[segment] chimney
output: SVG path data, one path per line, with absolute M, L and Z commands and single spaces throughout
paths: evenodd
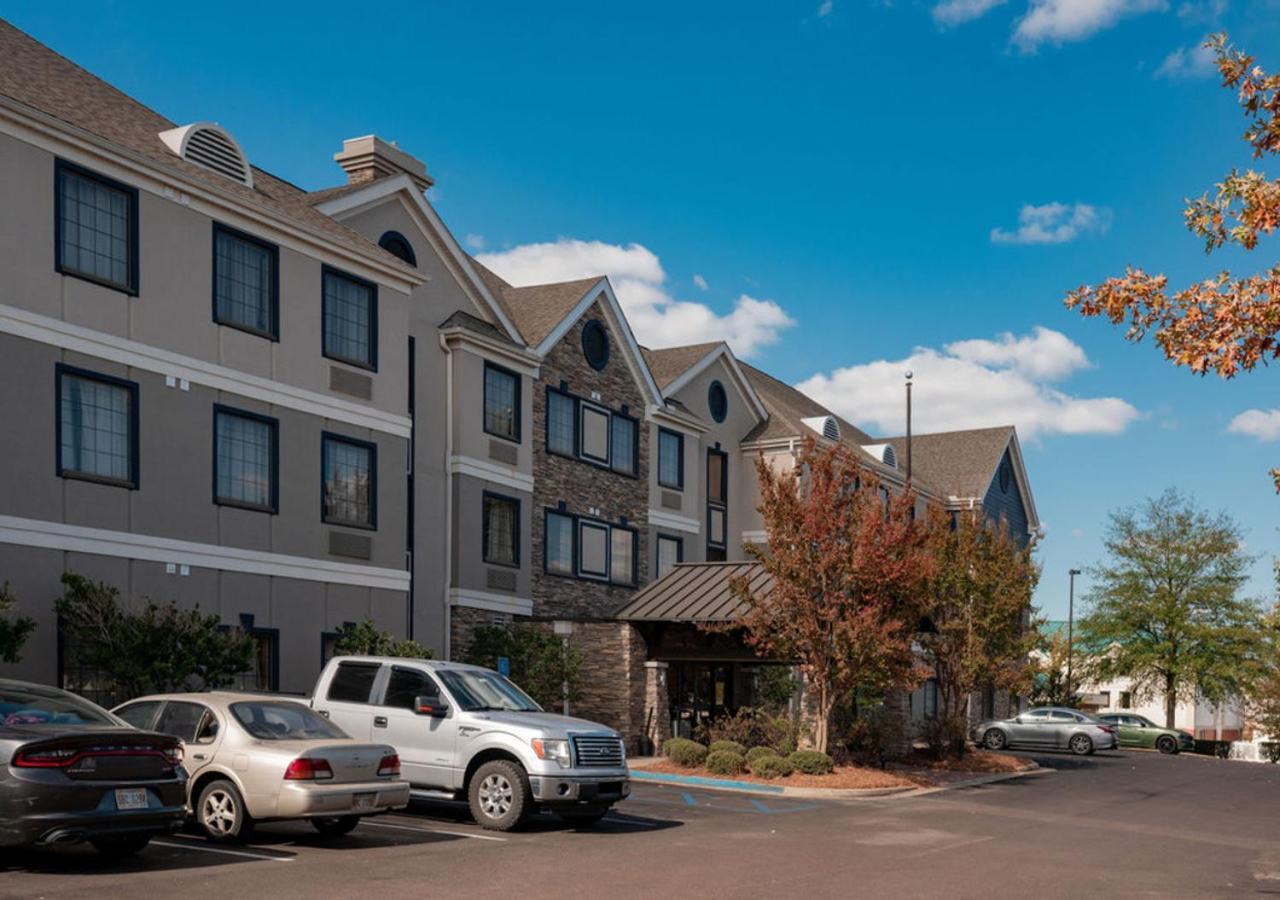
M 380 178 L 403 173 L 410 177 L 419 190 L 424 191 L 431 187 L 435 181 L 427 174 L 425 164 L 399 149 L 393 141 L 389 143 L 374 135 L 345 140 L 343 150 L 335 155 L 334 160 L 347 172 L 349 184 L 366 184 Z

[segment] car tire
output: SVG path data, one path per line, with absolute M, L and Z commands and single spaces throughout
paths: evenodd
M 481 765 L 474 774 L 468 786 L 468 800 L 473 819 L 482 827 L 489 830 L 508 831 L 518 826 L 532 806 L 533 801 L 527 776 L 521 766 L 508 760 L 494 760 Z
M 556 815 L 567 824 L 577 828 L 595 825 L 603 819 L 610 811 L 610 806 L 601 808 L 597 807 L 557 810 Z
M 1078 734 L 1071 737 L 1067 746 L 1073 754 L 1080 756 L 1085 756 L 1093 754 L 1095 749 L 1093 741 L 1088 735 L 1082 734 Z
M 1156 749 L 1161 753 L 1167 755 L 1178 754 L 1178 745 L 1175 739 L 1166 735 L 1157 739 L 1156 744 Z
M 360 817 L 353 815 L 343 815 L 345 816 L 315 817 L 310 820 L 311 824 L 320 835 L 327 837 L 340 837 L 348 834 L 356 828 L 360 821 Z
M 994 751 L 1000 751 L 1005 749 L 1008 745 L 1008 740 L 1004 732 L 997 728 L 992 728 L 987 730 L 983 737 L 983 745 L 986 749 Z
M 207 784 L 201 791 L 195 809 L 196 820 L 202 831 L 211 841 L 222 843 L 233 843 L 247 840 L 253 829 L 253 821 L 246 808 L 242 796 L 234 784 L 228 780 L 218 779 Z
M 100 853 L 111 858 L 122 858 L 134 855 L 144 849 L 149 843 L 152 835 L 146 834 L 125 834 L 123 835 L 107 835 L 90 838 L 89 842 Z

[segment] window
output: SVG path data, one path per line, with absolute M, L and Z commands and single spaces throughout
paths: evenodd
M 244 629 L 254 645 L 253 655 L 249 667 L 239 675 L 236 686 L 238 690 L 257 691 L 274 691 L 278 689 L 278 629 L 256 629 L 250 626 Z M 252 619 L 250 615 L 244 619 Z
M 160 701 L 145 701 L 131 704 L 113 714 L 133 727 L 142 730 L 149 730 L 156 712 L 160 705 Z
M 215 223 L 213 231 L 213 247 L 214 297 L 213 316 L 215 322 L 274 339 L 278 339 L 278 249 L 273 245 Z
M 635 565 L 635 553 L 636 533 L 628 529 L 622 528 L 612 528 L 610 534 L 611 540 L 610 551 L 610 581 L 615 584 L 624 585 L 634 585 L 636 580 Z
M 576 456 L 576 433 L 575 429 L 576 409 L 576 401 L 571 397 L 558 391 L 549 390 L 547 396 L 547 448 L 548 452 L 571 456 Z
M 338 726 L 301 703 L 287 701 L 257 701 L 232 703 L 229 708 L 232 715 L 252 738 L 270 741 L 296 741 L 341 740 L 348 737 Z
M 422 671 L 397 666 L 392 668 L 383 699 L 383 706 L 414 710 L 416 706 L 415 699 L 420 696 L 439 696 L 439 688 L 431 677 Z
M 370 282 L 325 267 L 322 272 L 323 294 L 323 352 L 325 356 L 360 367 L 376 369 L 377 303 L 376 286 Z
M 708 450 L 707 467 L 707 495 L 710 502 L 721 504 L 727 504 L 727 454 L 718 450 Z
M 683 539 L 663 535 L 659 535 L 657 539 L 657 557 L 656 574 L 657 578 L 661 578 L 673 570 L 678 563 L 682 562 L 683 550 Z
M 570 516 L 554 512 L 548 511 L 545 518 L 545 568 L 548 573 L 563 575 L 574 575 L 574 519 Z
M 1009 489 L 1011 481 L 1011 471 L 1008 461 L 1003 461 L 999 468 L 999 485 L 1001 493 L 1007 493 Z
M 659 429 L 658 440 L 658 481 L 661 486 L 679 490 L 683 490 L 683 435 L 664 429 Z
M 138 485 L 138 387 L 135 383 L 58 364 L 56 368 L 58 471 L 59 476 L 92 480 L 136 489 Z
M 580 451 L 583 458 L 604 464 L 609 464 L 610 417 L 607 411 L 582 403 L 580 407 L 581 439 Z
M 484 562 L 512 567 L 519 566 L 519 500 L 486 492 L 483 497 L 483 528 L 482 541 Z
M 713 419 L 718 423 L 723 423 L 727 415 L 727 407 L 728 403 L 727 394 L 722 384 L 718 381 L 713 381 L 708 390 L 708 408 Z
M 582 520 L 579 524 L 579 552 L 578 574 L 584 577 L 605 579 L 609 577 L 608 560 L 610 541 L 610 528 L 606 525 Z
M 59 160 L 55 170 L 55 267 L 58 272 L 82 278 L 135 295 L 138 291 L 138 193 L 133 188 Z
M 707 533 L 708 561 L 723 561 L 727 555 L 727 453 L 709 448 L 707 458 Z
M 1119 708 L 1126 709 L 1132 708 L 1132 702 L 1131 692 L 1127 691 L 1121 691 L 1119 695 L 1119 702 L 1118 704 Z
M 609 360 L 609 340 L 607 332 L 602 323 L 597 320 L 593 319 L 585 323 L 582 333 L 582 340 L 584 356 L 592 368 L 598 371 L 602 370 L 606 367 Z
M 486 362 L 485 369 L 484 392 L 484 432 L 516 442 L 520 441 L 520 384 L 519 375 Z
M 378 242 L 380 247 L 412 266 L 417 267 L 416 255 L 409 241 L 400 233 L 396 231 L 388 231 L 382 235 Z
M 155 726 L 155 731 L 177 738 L 186 743 L 195 743 L 202 732 L 207 734 L 210 729 L 204 726 L 206 717 L 212 715 L 207 707 L 196 703 L 176 701 L 168 701 Z M 212 732 L 216 734 L 216 726 Z M 211 739 L 211 735 L 205 739 Z
M 322 522 L 371 529 L 376 529 L 376 445 L 327 433 L 322 436 L 322 469 L 323 473 L 322 506 Z
M 377 663 L 366 663 L 352 662 L 339 664 L 326 692 L 326 699 L 335 702 L 368 703 L 373 686 L 380 668 Z
M 618 414 L 613 414 L 610 418 L 611 427 L 610 434 L 610 447 L 611 469 L 622 473 L 634 475 L 636 471 L 637 439 L 638 431 L 637 421 Z
M 277 423 L 274 419 L 219 406 L 214 406 L 214 503 L 235 506 L 275 513 L 278 508 L 278 458 Z

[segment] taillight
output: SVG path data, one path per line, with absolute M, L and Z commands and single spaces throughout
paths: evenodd
M 1100 725 L 1099 728 L 1103 731 L 1107 733 L 1115 733 L 1116 730 L 1114 726 L 1106 725 Z
M 18 751 L 13 758 L 12 765 L 16 767 L 49 768 L 59 768 L 69 766 L 79 755 L 77 748 L 50 748 L 48 749 L 24 750 Z
M 382 757 L 379 763 L 377 772 L 377 776 L 398 777 L 400 774 L 400 760 L 397 754 L 389 754 Z
M 176 766 L 181 764 L 184 758 L 182 745 L 176 744 L 163 748 L 163 752 L 166 759 L 171 765 Z
M 284 776 L 285 780 L 324 780 L 333 778 L 333 772 L 327 760 L 315 758 L 301 757 L 292 761 L 287 768 Z

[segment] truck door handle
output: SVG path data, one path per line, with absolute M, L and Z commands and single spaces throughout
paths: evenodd
M 387 717 L 383 716 L 374 716 L 373 723 L 374 727 L 387 727 L 388 723 Z
M 326 719 L 330 718 L 330 714 L 328 710 L 317 710 L 318 714 Z
M 193 759 L 202 761 L 207 759 L 207 755 L 202 753 L 193 753 Z

